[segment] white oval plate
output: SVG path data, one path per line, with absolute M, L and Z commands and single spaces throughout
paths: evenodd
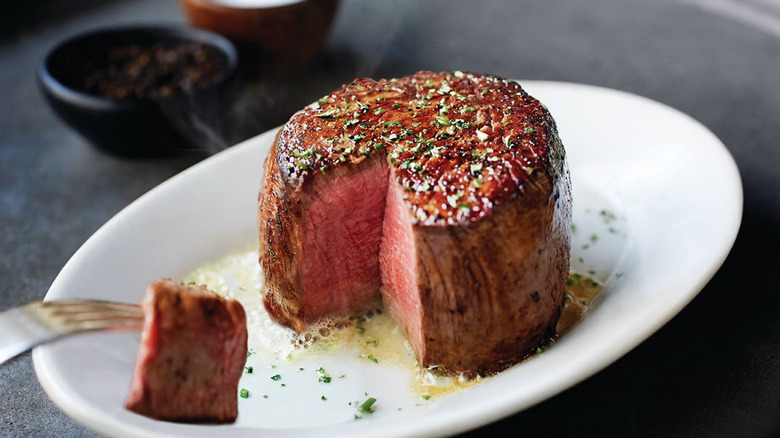
M 523 87 L 548 106 L 556 120 L 567 151 L 575 193 L 573 268 L 584 273 L 592 270 L 606 287 L 580 323 L 543 353 L 469 389 L 424 401 L 406 384 L 408 376 L 397 369 L 347 357 L 324 357 L 306 367 L 322 364 L 333 375 L 345 373 L 350 377 L 324 386 L 312 376 L 294 377 L 298 364 L 279 363 L 279 370 L 289 384 L 282 390 L 270 379 L 261 359 L 253 376 L 244 375 L 241 384 L 255 395 L 270 393 L 268 400 L 258 396 L 242 399 L 237 423 L 219 426 L 185 425 L 150 420 L 123 409 L 139 339 L 136 333 L 101 333 L 84 335 L 35 349 L 33 356 L 36 372 L 48 395 L 69 415 L 104 435 L 149 437 L 254 436 L 340 436 L 344 437 L 449 435 L 483 425 L 519 411 L 552 396 L 603 369 L 651 335 L 676 314 L 703 288 L 725 259 L 735 239 L 741 220 L 742 190 L 738 169 L 723 144 L 708 130 L 688 116 L 659 103 L 623 92 L 578 84 L 526 81 Z M 274 130 L 237 145 L 183 172 L 138 199 L 103 226 L 73 256 L 50 287 L 46 300 L 76 297 L 138 302 L 148 282 L 163 277 L 182 278 L 187 272 L 256 241 L 255 218 L 262 162 L 276 134 Z M 363 400 L 365 392 L 378 399 L 376 412 L 356 422 L 348 400 Z

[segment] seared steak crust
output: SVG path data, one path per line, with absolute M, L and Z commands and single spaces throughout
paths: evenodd
M 259 214 L 258 218 L 260 241 L 260 262 L 263 269 L 266 287 L 265 305 L 270 314 L 281 324 L 300 332 L 305 328 L 305 317 L 303 310 L 301 292 L 300 265 L 297 259 L 301 252 L 300 224 L 302 215 L 301 208 L 300 194 L 288 189 L 284 175 L 277 160 L 280 131 L 265 163 L 263 182 L 259 197 Z
M 550 159 L 562 160 L 563 149 L 551 151 L 551 138 L 558 138 L 554 121 L 545 107 L 524 91 L 518 83 L 493 76 L 458 72 L 448 73 L 420 72 L 403 78 L 387 80 L 358 79 L 296 113 L 282 129 L 277 139 L 276 165 L 289 190 L 298 190 L 315 175 L 336 168 L 355 165 L 376 154 L 388 157 L 400 184 L 407 189 L 406 197 L 416 223 L 423 225 L 447 225 L 467 223 L 489 215 L 497 207 L 522 192 L 534 172 L 557 173 Z
M 266 306 L 278 322 L 301 331 L 312 317 L 303 311 L 300 271 L 305 261 L 301 255 L 302 198 L 317 181 L 343 174 L 377 160 L 386 160 L 390 167 L 390 183 L 399 186 L 411 221 L 415 254 L 414 271 L 422 309 L 420 325 L 407 325 L 401 307 L 387 302 L 392 294 L 383 294 L 386 303 L 410 337 L 422 366 L 439 365 L 455 371 L 495 371 L 520 359 L 554 327 L 561 309 L 569 261 L 571 202 L 569 175 L 556 125 L 547 109 L 515 83 L 494 76 L 457 72 L 441 73 L 421 72 L 399 79 L 384 80 L 358 79 L 301 110 L 281 129 L 265 164 L 265 173 L 259 203 L 260 261 L 266 275 Z
M 467 227 L 430 227 L 412 226 L 417 254 L 417 280 L 422 311 L 421 344 L 412 343 L 422 366 L 440 366 L 456 372 L 481 373 L 497 372 L 517 362 L 539 345 L 540 341 L 553 334 L 563 303 L 565 284 L 569 268 L 569 237 L 570 221 L 564 207 L 568 201 L 549 177 L 540 174 L 531 178 L 532 188 L 488 217 Z

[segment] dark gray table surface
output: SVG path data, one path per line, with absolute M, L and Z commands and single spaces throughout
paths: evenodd
M 780 292 L 777 288 L 780 202 L 780 6 L 776 0 L 543 1 L 417 1 L 345 0 L 325 49 L 306 70 L 249 86 L 235 116 L 235 130 L 214 148 L 226 146 L 284 122 L 293 111 L 356 76 L 391 77 L 422 70 L 458 69 L 492 73 L 513 78 L 571 81 L 606 86 L 646 96 L 686 112 L 707 126 L 724 142 L 738 163 L 744 183 L 745 206 L 742 227 L 734 248 L 723 267 L 690 305 L 648 340 L 599 374 L 551 399 L 497 423 L 469 432 L 465 436 L 712 436 L 721 437 L 780 436 Z M 125 160 L 99 152 L 54 116 L 36 86 L 34 71 L 46 51 L 63 38 L 83 30 L 122 23 L 184 22 L 175 1 L 84 1 L 33 3 L 33 12 L 23 13 L 6 6 L 0 42 L 0 310 L 42 298 L 60 269 L 84 241 L 114 214 L 151 188 L 205 157 L 201 152 L 159 160 Z M 0 367 L 0 436 L 90 436 L 94 434 L 60 411 L 39 386 L 28 353 Z

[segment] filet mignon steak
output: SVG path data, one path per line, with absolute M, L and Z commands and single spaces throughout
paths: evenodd
M 247 332 L 245 311 L 237 300 L 227 300 L 201 286 L 185 285 L 169 280 L 160 280 L 149 285 L 142 302 L 144 314 L 144 326 L 130 391 L 126 403 L 127 409 L 142 415 L 162 420 L 181 422 L 212 422 L 219 423 L 234 422 L 238 413 L 237 388 L 247 356 Z
M 550 112 L 516 83 L 495 76 L 458 72 L 420 72 L 410 76 L 388 80 L 358 79 L 296 113 L 278 134 L 265 164 L 259 203 L 260 262 L 265 273 L 265 305 L 275 320 L 300 332 L 309 323 L 326 316 L 358 313 L 380 296 L 404 331 L 423 366 L 437 365 L 457 372 L 480 373 L 498 371 L 522 358 L 553 330 L 560 313 L 569 266 L 571 211 L 570 181 L 563 147 Z

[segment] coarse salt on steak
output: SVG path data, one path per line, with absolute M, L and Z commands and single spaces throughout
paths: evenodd
M 521 359 L 553 330 L 561 309 L 569 266 L 571 211 L 570 184 L 564 149 L 549 111 L 515 82 L 493 76 L 458 72 L 420 72 L 400 79 L 383 80 L 359 79 L 297 112 L 280 131 L 266 161 L 259 201 L 260 262 L 265 272 L 265 305 L 275 320 L 300 332 L 310 323 L 325 316 L 355 314 L 371 304 L 378 294 L 406 334 L 422 366 L 440 366 L 456 372 L 479 373 L 497 371 Z
M 186 285 L 169 280 L 160 280 L 148 285 L 142 304 L 145 318 L 140 349 L 137 358 L 130 391 L 126 403 L 127 409 L 155 419 L 180 422 L 206 422 L 223 423 L 235 421 L 238 413 L 237 388 L 247 356 L 247 332 L 245 311 L 237 300 L 227 300 L 208 290 L 204 286 Z

